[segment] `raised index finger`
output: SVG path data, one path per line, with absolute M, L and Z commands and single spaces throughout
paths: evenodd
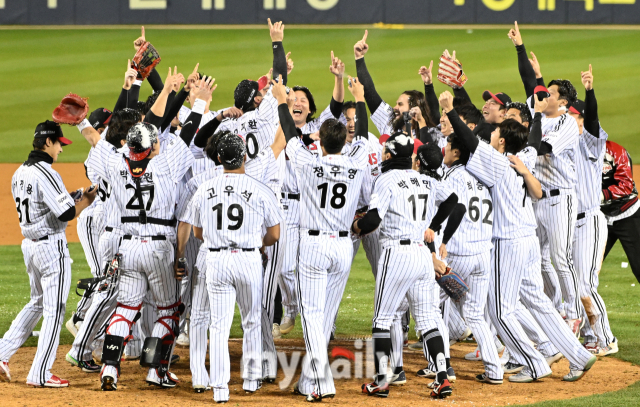
M 363 35 L 362 41 L 366 43 L 366 41 L 368 34 L 368 30 L 365 30 L 364 37 Z
M 515 29 L 516 33 L 519 33 L 519 29 L 517 21 L 515 21 Z
M 592 66 L 593 65 L 589 64 L 589 73 L 592 74 Z
M 268 24 L 270 29 L 271 29 L 273 28 L 270 18 L 268 18 Z
M 332 61 L 333 62 L 335 58 L 334 57 L 334 53 L 332 49 L 331 53 L 331 57 Z
M 194 68 L 193 72 L 192 72 L 193 74 L 197 73 L 199 67 L 199 63 L 198 62 Z
M 145 29 L 143 25 L 141 28 L 141 36 L 143 39 L 144 41 L 145 37 Z

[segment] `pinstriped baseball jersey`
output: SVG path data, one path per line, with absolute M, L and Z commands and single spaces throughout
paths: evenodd
M 17 169 L 12 178 L 12 193 L 18 214 L 22 235 L 28 239 L 36 239 L 65 231 L 68 222 L 61 222 L 57 217 L 76 205 L 74 201 L 66 190 L 61 177 L 47 162 L 40 161 L 31 165 L 23 164 Z
M 600 208 L 600 197 L 602 185 L 602 172 L 604 157 L 606 150 L 606 142 L 608 138 L 608 134 L 599 126 L 599 137 L 594 137 L 585 129 L 579 140 L 579 155 L 576 160 L 578 176 L 577 183 L 576 192 L 578 200 L 578 213 L 583 213 L 589 211 L 597 212 Z
M 382 146 L 379 142 L 378 138 L 370 132 L 365 142 L 368 150 L 368 165 L 364 172 L 362 186 L 357 205 L 357 209 L 358 209 L 368 206 L 371 199 L 371 195 L 373 191 L 373 187 L 376 180 L 380 174 L 380 165 L 382 161 L 381 157 L 382 151 Z M 346 143 L 342 151 L 342 154 L 347 154 L 351 151 L 352 143 Z
M 222 109 L 218 111 L 210 111 L 202 115 L 201 121 L 199 127 L 200 128 L 215 118 L 218 114 L 227 109 Z M 179 110 L 178 117 L 183 126 L 186 125 L 185 121 L 191 113 L 191 109 L 183 105 Z
M 456 232 L 449 241 L 447 245 L 447 251 L 453 255 L 468 256 L 486 252 L 492 248 L 491 242 L 493 219 L 493 205 L 488 187 L 481 183 L 468 172 L 463 164 L 456 164 L 446 170 L 443 182 L 449 186 L 458 197 L 458 202 L 466 205 L 466 212 Z
M 346 125 L 346 120 L 343 114 L 342 114 L 337 118 L 331 113 L 330 105 L 321 112 L 320 116 L 314 119 L 307 123 L 301 128 L 302 134 L 309 134 L 314 133 L 319 131 L 321 126 L 326 120 L 331 119 L 338 119 L 342 123 Z
M 203 183 L 196 192 L 189 207 L 189 223 L 197 227 L 203 228 L 204 245 L 209 248 L 229 247 L 248 248 L 257 248 L 262 247 L 262 230 L 263 224 L 267 227 L 274 226 L 282 221 L 282 216 L 274 193 L 265 185 L 245 174 L 226 173 L 221 176 L 214 178 Z
M 541 123 L 542 129 L 542 141 L 552 145 L 552 152 L 542 156 L 537 156 L 536 165 L 537 178 L 541 183 L 543 190 L 564 189 L 571 189 L 575 188 L 577 179 L 576 168 L 576 155 L 578 154 L 579 130 L 577 123 L 574 118 L 565 113 L 557 118 L 548 118 L 543 115 Z M 534 109 L 530 107 L 532 118 L 535 114 Z M 530 106 L 531 100 L 531 96 L 527 101 L 527 105 Z
M 321 157 L 309 151 L 300 138 L 294 138 L 288 142 L 286 149 L 287 154 L 295 169 L 301 193 L 300 214 L 300 227 L 313 230 L 330 231 L 349 231 L 355 211 L 368 159 L 365 141 L 360 136 L 356 136 L 351 150 L 348 155 L 329 155 Z
M 500 153 L 488 144 L 480 142 L 466 165 L 467 170 L 481 182 L 489 187 L 493 204 L 494 214 L 492 234 L 495 239 L 511 239 L 535 235 L 537 224 L 529 196 L 523 178 L 512 168 L 506 155 Z M 532 147 L 528 147 L 516 154 L 531 171 L 534 164 L 537 152 Z
M 380 226 L 380 241 L 383 246 L 387 241 L 407 239 L 416 242 L 423 242 L 425 233 L 432 219 L 430 215 L 436 213 L 428 208 L 434 208 L 449 197 L 452 191 L 442 183 L 435 182 L 430 178 L 411 169 L 406 170 L 391 170 L 380 175 L 376 181 L 371 198 L 370 210 L 377 209 L 382 222 Z
M 174 211 L 178 196 L 178 184 L 190 167 L 194 159 L 187 147 L 181 140 L 176 138 L 167 142 L 164 148 L 161 143 L 160 149 L 164 151 L 150 160 L 145 172 L 140 178 L 140 195 L 136 194 L 136 184 L 128 169 L 124 156 L 119 154 L 114 147 L 101 139 L 90 153 L 88 164 L 100 177 L 107 179 L 112 188 L 112 196 L 117 204 L 121 217 L 138 218 L 142 209 L 146 210 L 147 218 L 154 218 L 169 221 L 174 219 Z M 175 236 L 175 227 L 150 223 L 127 222 L 122 224 L 123 233 L 141 236 L 163 235 Z
M 390 105 L 383 101 L 382 102 L 376 110 L 376 111 L 371 114 L 371 119 L 374 124 L 378 130 L 380 135 L 384 134 L 388 134 L 390 135 L 394 133 L 391 123 L 391 121 L 395 116 L 393 109 Z
M 240 117 L 236 119 L 224 119 L 218 128 L 218 131 L 229 131 L 242 136 L 245 140 L 247 147 L 247 160 L 254 159 L 260 151 L 269 146 L 273 143 L 278 125 L 278 102 L 273 96 L 270 89 L 265 95 L 257 109 L 245 113 Z

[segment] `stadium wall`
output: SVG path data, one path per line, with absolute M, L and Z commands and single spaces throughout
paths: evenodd
M 0 0 L 0 25 L 85 25 L 108 24 L 252 24 L 263 23 L 268 17 L 296 24 L 367 24 L 380 22 L 390 24 L 439 24 L 443 23 L 486 24 L 511 23 L 515 20 L 521 23 L 550 24 L 640 24 L 640 0 Z

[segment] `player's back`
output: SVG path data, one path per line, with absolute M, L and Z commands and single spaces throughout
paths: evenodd
M 59 220 L 58 216 L 75 205 L 65 188 L 60 176 L 48 163 L 41 161 L 31 164 L 25 163 L 17 169 L 12 178 L 12 192 L 23 236 L 28 239 L 38 239 L 52 234 L 64 232 L 68 223 Z
M 393 240 L 409 240 L 421 243 L 424 239 L 424 233 L 427 229 L 431 220 L 429 208 L 434 207 L 436 203 L 438 185 L 428 177 L 408 168 L 407 170 L 391 170 L 380 175 L 376 181 L 371 199 L 371 209 L 377 209 L 382 221 L 380 225 L 381 244 Z
M 458 255 L 472 255 L 484 252 L 491 249 L 491 243 L 493 219 L 493 204 L 488 187 L 481 183 L 466 170 L 464 164 L 457 164 L 446 170 L 443 182 L 449 186 L 458 197 L 458 202 L 464 204 L 466 208 L 466 212 L 458 228 L 447 244 L 447 252 Z
M 349 231 L 355 212 L 363 178 L 363 166 L 360 159 L 355 159 L 348 155 L 328 155 L 312 160 L 296 169 L 301 196 L 300 223 L 301 228 L 312 230 L 329 231 Z M 358 148 L 364 148 L 361 144 Z
M 225 173 L 201 184 L 192 200 L 192 211 L 196 212 L 203 231 L 204 242 L 208 248 L 232 247 L 247 248 L 258 248 L 262 246 L 262 227 L 265 221 L 266 212 L 271 206 L 267 204 L 266 200 L 273 200 L 275 208 L 276 199 L 274 193 L 265 185 L 245 174 Z

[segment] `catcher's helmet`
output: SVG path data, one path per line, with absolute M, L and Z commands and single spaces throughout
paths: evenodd
M 129 158 L 134 161 L 139 161 L 145 159 L 150 153 L 153 146 L 157 141 L 158 131 L 154 125 L 144 122 L 140 122 L 131 127 L 128 132 L 126 141 L 130 151 Z

